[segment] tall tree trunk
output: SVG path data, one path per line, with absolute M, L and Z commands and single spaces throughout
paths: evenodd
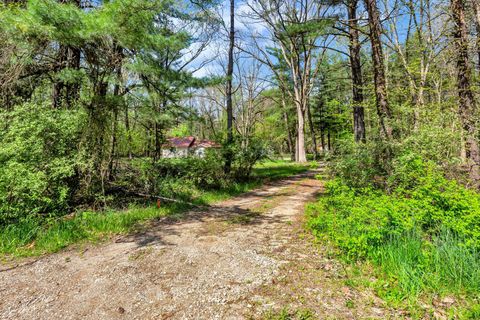
M 127 147 L 129 160 L 133 158 L 132 153 L 132 138 L 130 130 L 130 126 L 129 113 L 128 104 L 125 104 L 125 127 L 127 138 Z
M 305 111 L 301 106 L 297 105 L 297 132 L 296 155 L 296 161 L 300 163 L 303 163 L 307 161 L 306 157 L 305 144 Z
M 326 131 L 322 129 L 322 126 L 320 129 L 320 133 L 321 141 L 322 151 L 325 152 L 326 148 L 325 139 L 325 135 L 324 131 Z
M 80 95 L 80 83 L 69 83 L 65 84 L 66 92 L 66 104 L 68 108 L 72 108 L 75 102 L 79 99 Z M 68 47 L 67 56 L 68 62 L 67 67 L 75 70 L 79 70 L 80 68 L 81 56 L 81 52 L 79 48 L 72 47 Z
M 161 158 L 162 143 L 164 138 L 163 126 L 156 120 L 155 120 L 153 128 L 154 128 L 154 152 L 153 161 L 155 162 Z M 158 114 L 161 114 L 167 107 L 167 100 L 163 98 L 161 102 L 162 103 L 157 106 L 157 110 Z
M 327 138 L 328 142 L 327 140 L 328 146 L 328 150 L 330 153 L 332 149 L 331 142 L 331 136 L 330 129 L 328 129 Z
M 111 140 L 111 146 L 109 159 L 108 172 L 108 176 L 110 180 L 112 180 L 114 175 L 114 161 L 117 151 L 116 152 L 117 142 L 117 134 L 118 112 L 118 108 L 115 107 L 113 111 L 112 127 Z
M 63 100 L 63 91 L 64 85 L 63 81 L 55 79 L 53 84 L 52 97 L 52 104 L 53 108 L 57 109 L 61 107 Z M 57 55 L 55 71 L 58 72 L 62 70 L 66 67 L 68 57 L 67 52 L 68 48 L 60 43 Z
M 293 137 L 294 135 L 291 130 L 290 121 L 288 113 L 288 109 L 286 105 L 285 97 L 282 90 L 282 98 L 283 115 L 285 126 L 285 128 L 287 132 L 287 143 L 289 152 L 291 156 L 291 160 L 295 162 L 295 153 L 296 155 L 295 149 L 295 145 Z
M 369 34 L 371 42 L 375 90 L 377 111 L 379 119 L 380 130 L 383 137 L 387 140 L 391 140 L 392 136 L 392 131 L 391 124 L 392 116 L 387 97 L 387 85 L 386 81 L 384 59 L 381 39 L 382 29 L 380 21 L 380 16 L 376 0 L 365 0 L 365 4 L 367 8 L 368 14 L 369 27 L 370 31 Z
M 354 129 L 354 137 L 356 142 L 361 142 L 365 143 L 366 141 L 366 134 L 364 116 L 364 107 L 362 106 L 355 106 L 353 107 Z
M 459 114 L 462 124 L 464 134 L 466 158 L 470 177 L 473 183 L 477 186 L 480 180 L 480 173 L 479 169 L 480 163 L 480 156 L 479 147 L 477 139 L 477 130 L 474 119 L 476 112 L 476 106 L 473 92 L 471 86 L 471 79 L 472 73 L 468 51 L 468 33 L 465 18 L 465 0 L 451 0 L 451 8 L 455 29 L 454 33 L 457 57 L 457 84 L 459 99 Z
M 93 86 L 93 91 L 94 95 L 91 102 L 87 107 L 87 111 L 88 125 L 83 137 L 85 145 L 84 149 L 88 154 L 89 160 L 89 164 L 84 174 L 85 178 L 85 188 L 90 196 L 94 196 L 99 192 L 104 193 L 104 184 L 108 167 L 108 155 L 106 152 L 107 147 L 105 142 L 108 129 L 108 113 L 106 109 L 106 98 L 108 91 L 108 83 L 103 81 L 103 79 L 95 79 L 96 81 Z
M 312 117 L 310 104 L 308 104 L 307 107 L 307 115 L 309 123 L 310 133 L 312 137 L 313 146 L 314 150 L 314 155 L 316 161 L 318 158 L 318 148 L 315 130 L 313 121 Z
M 326 149 L 325 138 L 325 124 L 323 121 L 324 117 L 323 112 L 323 100 L 321 99 L 319 99 L 319 103 L 317 107 L 318 107 L 319 116 L 322 121 L 320 123 L 319 128 L 321 141 L 322 151 L 324 153 Z
M 116 70 L 116 75 L 117 81 L 114 87 L 113 95 L 117 99 L 113 106 L 112 133 L 111 131 L 111 147 L 109 161 L 109 174 L 108 172 L 109 179 L 113 179 L 114 169 L 114 161 L 117 151 L 117 137 L 118 115 L 119 111 L 118 104 L 124 104 L 121 101 L 122 97 L 120 94 L 122 78 L 122 71 L 123 49 L 119 45 L 115 45 L 116 59 L 118 60 Z
M 161 146 L 160 127 L 156 120 L 154 124 L 154 152 L 153 161 L 155 162 L 160 158 Z
M 477 57 L 478 61 L 477 62 L 477 69 L 480 73 L 480 2 L 477 0 L 472 0 L 475 12 L 476 29 L 477 37 L 476 43 Z
M 233 92 L 233 68 L 234 60 L 233 53 L 235 42 L 235 31 L 234 20 L 235 16 L 234 11 L 234 0 L 230 0 L 230 21 L 229 44 L 227 72 L 226 97 L 227 121 L 227 149 L 224 169 L 227 174 L 231 171 L 231 167 L 233 155 L 230 147 L 233 142 L 233 103 L 232 98 Z
M 363 79 L 361 67 L 361 59 L 360 55 L 361 51 L 361 47 L 359 37 L 358 24 L 356 10 L 357 12 L 358 0 L 350 0 L 348 3 L 349 36 L 350 44 L 349 42 L 350 59 L 352 80 L 353 102 L 354 137 L 356 142 L 366 142 L 366 132 L 364 119 L 363 94 Z

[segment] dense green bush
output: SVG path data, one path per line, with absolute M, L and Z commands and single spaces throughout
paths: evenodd
M 234 156 L 232 166 L 233 171 L 232 173 L 234 178 L 242 180 L 249 179 L 255 164 L 267 158 L 270 153 L 265 142 L 258 139 L 250 139 L 247 144 L 243 143 L 239 141 L 232 146 L 232 152 Z
M 443 127 L 438 125 L 428 124 L 422 125 L 414 135 L 408 135 L 407 139 L 387 141 L 373 137 L 365 143 L 359 144 L 354 142 L 351 136 L 344 137 L 336 141 L 335 152 L 329 156 L 329 168 L 333 176 L 352 187 L 359 188 L 370 186 L 382 189 L 387 189 L 387 180 L 398 168 L 399 159 L 416 155 L 424 159 L 428 159 L 443 169 L 442 173 L 461 181 L 467 181 L 462 175 L 461 160 L 457 156 L 461 154 L 458 143 L 451 142 L 460 140 L 459 133 Z
M 437 165 L 414 154 L 407 154 L 392 160 L 391 174 L 384 183 L 384 188 L 377 188 L 370 186 L 354 188 L 340 179 L 335 179 L 326 183 L 326 194 L 308 208 L 308 225 L 315 235 L 330 242 L 339 249 L 342 255 L 351 261 L 367 259 L 380 266 L 396 285 L 391 287 L 400 290 L 397 294 L 404 297 L 412 293 L 418 293 L 425 289 L 432 291 L 460 292 L 464 291 L 480 293 L 480 202 L 480 194 L 446 178 Z
M 204 158 L 195 157 L 171 158 L 160 159 L 154 162 L 148 158 L 133 160 L 133 168 L 127 168 L 127 172 L 122 178 L 128 177 L 128 180 L 122 182 L 130 189 L 134 188 L 138 191 L 170 197 L 191 198 L 195 195 L 197 189 L 219 189 L 226 186 L 227 182 L 226 178 L 223 172 L 223 163 L 220 153 L 215 150 L 209 150 Z
M 475 192 L 464 187 L 453 181 L 446 179 L 432 162 L 424 161 L 419 157 L 414 155 L 407 155 L 394 160 L 392 174 L 386 182 L 388 192 L 370 187 L 354 188 L 337 179 L 326 183 L 327 196 L 322 198 L 310 208 L 311 217 L 310 225 L 315 232 L 321 234 L 329 234 L 341 248 L 345 250 L 351 257 L 365 257 L 371 248 L 377 247 L 392 235 L 399 235 L 417 228 L 421 231 L 430 236 L 437 234 L 443 228 L 450 230 L 460 237 L 466 246 L 472 248 L 480 248 L 480 195 Z
M 349 186 L 358 188 L 361 187 L 372 186 L 383 187 L 385 178 L 388 174 L 390 163 L 384 158 L 386 150 L 389 146 L 383 142 L 379 141 L 370 141 L 365 144 L 360 145 L 355 143 L 350 139 L 345 139 L 337 147 L 334 154 L 330 156 L 329 167 L 330 172 L 338 179 Z
M 68 110 L 56 110 L 32 104 L 27 104 L 12 111 L 0 114 L 0 122 L 2 126 L 0 130 L 0 190 L 0 225 L 34 214 L 63 214 L 67 211 L 72 192 L 76 184 L 73 178 L 75 174 L 77 144 L 79 125 L 82 121 L 82 114 L 76 111 Z
M 134 160 L 133 169 L 129 167 L 119 175 L 124 185 L 148 193 L 177 198 L 190 199 L 198 195 L 198 190 L 217 190 L 227 188 L 240 181 L 249 180 L 255 164 L 267 157 L 267 151 L 263 144 L 252 140 L 247 147 L 237 143 L 230 146 L 233 156 L 232 171 L 229 175 L 224 173 L 224 158 L 225 148 L 208 150 L 204 158 L 194 156 L 179 158 L 160 159 L 154 162 L 148 158 Z

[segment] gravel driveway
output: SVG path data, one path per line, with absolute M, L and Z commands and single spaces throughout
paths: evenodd
M 342 280 L 335 262 L 326 259 L 310 240 L 303 237 L 301 227 L 304 205 L 322 190 L 321 181 L 314 179 L 315 170 L 286 180 L 275 182 L 256 190 L 219 204 L 208 212 L 194 211 L 177 220 L 166 218 L 155 221 L 142 233 L 121 237 L 100 245 L 91 245 L 81 250 L 73 249 L 50 255 L 10 270 L 0 271 L 0 319 L 232 319 L 259 318 L 286 305 L 301 308 L 303 304 L 319 317 L 356 318 L 360 316 L 383 317 L 383 311 L 373 306 L 353 310 L 344 302 L 356 295 L 342 287 Z M 298 292 L 304 297 L 303 302 L 295 298 Z M 299 279 L 299 273 L 308 275 L 306 279 Z M 301 272 L 297 267 L 306 263 Z M 310 269 L 315 273 L 304 273 Z

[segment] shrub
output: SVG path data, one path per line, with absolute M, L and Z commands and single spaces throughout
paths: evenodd
M 242 180 L 249 179 L 255 164 L 269 157 L 269 151 L 267 147 L 265 142 L 257 139 L 250 139 L 246 145 L 246 142 L 238 141 L 233 145 L 231 146 L 233 155 L 232 172 L 234 178 L 238 180 Z
M 309 208 L 311 215 L 310 225 L 315 232 L 328 232 L 340 247 L 353 257 L 365 257 L 369 249 L 383 243 L 388 236 L 400 234 L 418 228 L 427 235 L 431 236 L 439 233 L 442 228 L 446 228 L 459 236 L 467 247 L 474 248 L 480 248 L 480 195 L 452 181 L 445 179 L 432 163 L 423 161 L 417 157 L 409 157 L 398 158 L 392 175 L 388 181 L 390 195 L 381 190 L 370 188 L 351 188 L 339 180 L 334 180 L 326 184 L 327 196 Z
M 223 172 L 223 163 L 220 153 L 215 150 L 210 150 L 206 154 L 205 158 L 192 157 L 176 158 L 164 158 L 154 162 L 150 159 L 136 159 L 133 163 L 133 168 L 128 167 L 126 172 L 134 172 L 134 175 L 121 173 L 119 176 L 126 180 L 118 182 L 128 187 L 148 193 L 169 197 L 178 197 L 186 199 L 194 197 L 198 188 L 205 189 L 218 189 L 226 186 L 228 182 Z
M 334 155 L 332 156 L 329 167 L 331 174 L 349 186 L 359 188 L 370 186 L 383 187 L 384 182 L 384 178 L 388 173 L 389 164 L 384 157 L 386 151 L 387 145 L 379 141 L 370 141 L 366 144 L 359 144 L 355 143 L 349 139 L 340 142 Z M 351 172 L 355 172 L 354 176 Z
M 0 189 L 0 224 L 5 224 L 33 214 L 62 214 L 68 209 L 71 196 L 76 184 L 73 178 L 75 174 L 77 142 L 79 126 L 83 114 L 70 110 L 56 110 L 42 106 L 31 104 L 27 104 L 10 112 L 2 113 L 0 121 L 3 125 L 0 129 Z
M 366 257 L 371 249 L 379 246 L 391 234 L 397 234 L 413 227 L 414 215 L 408 203 L 404 203 L 372 189 L 354 190 L 336 179 L 326 184 L 327 196 L 320 199 L 317 203 L 310 205 L 307 211 L 310 215 L 309 226 L 317 236 L 326 236 L 334 241 L 336 245 L 344 251 L 348 257 L 354 259 Z
M 405 154 L 392 161 L 391 174 L 385 182 L 385 189 L 370 187 L 352 187 L 339 178 L 326 183 L 326 194 L 308 208 L 308 226 L 316 236 L 332 242 L 348 260 L 366 259 L 375 262 L 396 284 L 403 295 L 417 294 L 423 290 L 454 292 L 480 292 L 480 210 L 480 194 L 444 177 L 439 167 L 415 154 Z

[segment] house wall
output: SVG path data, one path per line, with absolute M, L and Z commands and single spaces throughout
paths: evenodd
M 196 148 L 194 152 L 195 156 L 202 158 L 204 158 L 205 157 L 206 149 L 205 147 L 199 147 L 197 148 Z
M 163 149 L 162 152 L 162 157 L 164 158 L 168 158 L 185 157 L 189 155 L 189 148 L 174 148 L 172 149 Z

